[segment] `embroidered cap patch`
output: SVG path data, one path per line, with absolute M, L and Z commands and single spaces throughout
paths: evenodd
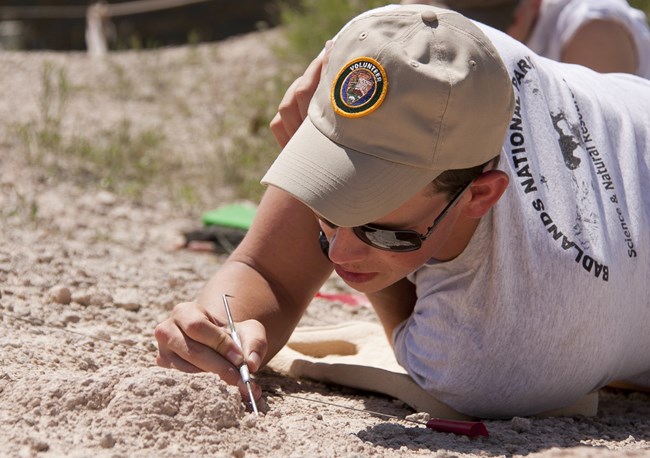
M 341 70 L 334 82 L 331 93 L 331 101 L 335 112 L 342 116 L 352 118 L 364 116 L 372 112 L 380 106 L 385 97 L 388 85 L 385 71 L 379 62 L 369 57 L 361 57 L 348 62 Z

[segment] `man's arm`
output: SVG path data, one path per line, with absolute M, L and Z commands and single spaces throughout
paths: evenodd
M 229 384 L 240 384 L 240 390 L 245 394 L 245 388 L 240 382 L 237 368 L 245 359 L 253 373 L 257 370 L 283 347 L 310 301 L 332 271 L 331 263 L 323 256 L 318 243 L 318 225 L 310 209 L 281 190 L 270 187 L 267 191 L 258 209 L 256 217 L 244 240 L 207 284 L 196 301 L 177 305 L 168 319 L 158 325 L 155 333 L 159 346 L 158 365 L 190 372 L 207 371 L 217 373 Z M 222 297 L 223 293 L 232 296 L 229 302 L 244 349 L 240 351 L 228 333 Z
M 309 303 L 332 272 L 332 265 L 322 253 L 318 239 L 319 227 L 316 219 L 309 208 L 283 191 L 270 187 L 260 205 L 256 217 L 248 234 L 226 263 L 222 276 L 218 274 L 210 280 L 199 297 L 199 302 L 206 304 L 212 303 L 219 316 L 224 317 L 221 293 L 227 293 L 234 297 L 231 301 L 233 317 L 236 321 L 253 318 L 261 322 L 265 327 L 269 344 L 267 361 L 285 344 Z
M 417 298 L 414 284 L 405 278 L 383 289 L 374 293 L 368 293 L 367 295 L 384 328 L 387 337 L 392 346 L 392 333 L 396 326 L 408 318 L 412 314 Z
M 593 20 L 579 28 L 572 39 L 564 48 L 562 54 L 562 61 L 583 65 L 601 73 L 620 72 L 635 74 L 638 69 L 638 55 L 635 43 L 625 26 L 617 22 L 609 20 Z

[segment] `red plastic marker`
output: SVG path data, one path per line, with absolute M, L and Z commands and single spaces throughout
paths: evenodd
M 481 436 L 490 437 L 486 427 L 482 422 L 468 421 L 437 419 L 431 419 L 426 422 L 426 427 L 439 432 L 446 432 L 473 437 Z

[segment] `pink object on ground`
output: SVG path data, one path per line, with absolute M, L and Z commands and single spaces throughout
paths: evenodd
M 366 297 L 361 295 L 357 295 L 342 293 L 330 293 L 318 292 L 314 297 L 332 301 L 339 302 L 343 303 L 347 305 L 358 306 L 369 306 L 370 304 Z

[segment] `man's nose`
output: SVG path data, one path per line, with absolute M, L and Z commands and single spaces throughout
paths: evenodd
M 329 257 L 332 262 L 338 264 L 343 264 L 360 261 L 366 258 L 368 254 L 368 250 L 371 248 L 364 243 L 356 236 L 351 228 L 339 227 L 330 236 Z

